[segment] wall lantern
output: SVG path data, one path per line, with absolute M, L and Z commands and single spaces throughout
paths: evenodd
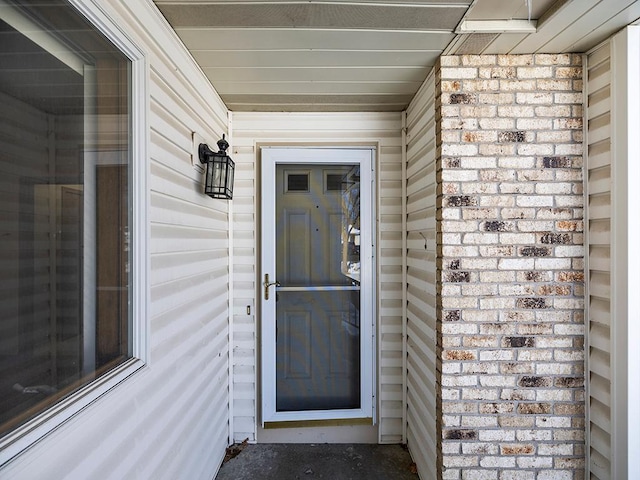
M 205 177 L 205 194 L 213 198 L 232 199 L 235 163 L 227 154 L 226 151 L 229 146 L 224 134 L 222 139 L 217 142 L 219 152 L 214 152 L 209 148 L 207 144 L 201 143 L 198 150 L 200 162 L 206 164 Z

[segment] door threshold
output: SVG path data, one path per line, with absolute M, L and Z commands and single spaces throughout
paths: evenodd
M 264 429 L 293 428 L 318 427 L 354 426 L 357 425 L 373 425 L 373 418 L 350 418 L 348 419 L 333 419 L 313 420 L 291 421 L 267 422 L 264 423 Z
M 276 425 L 271 425 L 267 428 L 258 427 L 256 443 L 305 443 L 309 444 L 344 443 L 378 444 L 378 424 L 372 424 L 372 419 L 344 419 L 336 420 L 329 424 L 332 421 L 323 420 L 284 422 L 269 422 Z

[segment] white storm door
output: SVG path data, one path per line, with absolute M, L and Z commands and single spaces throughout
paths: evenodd
M 262 422 L 358 418 L 373 418 L 374 314 L 373 175 L 373 149 L 304 148 L 262 148 L 262 251 L 261 278 Z

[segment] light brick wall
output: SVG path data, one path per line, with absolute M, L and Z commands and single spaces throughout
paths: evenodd
M 584 372 L 582 134 L 582 71 L 580 55 L 485 55 L 442 57 L 436 75 L 436 102 L 439 190 L 438 194 L 439 276 L 439 337 L 441 350 L 440 376 L 442 395 L 440 403 L 442 479 L 505 480 L 575 480 L 583 477 L 584 453 Z

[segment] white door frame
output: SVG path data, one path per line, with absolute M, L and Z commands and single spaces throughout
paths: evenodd
M 374 148 L 333 147 L 329 148 L 279 147 L 262 147 L 262 218 L 261 240 L 262 250 L 259 289 L 262 317 L 261 327 L 262 393 L 262 427 L 267 422 L 327 420 L 357 418 L 370 418 L 375 423 L 375 330 L 375 255 Z M 275 229 L 275 180 L 276 164 L 299 164 L 303 163 L 329 165 L 360 164 L 361 243 L 360 247 L 361 275 L 361 325 L 360 338 L 361 400 L 359 409 L 295 411 L 291 412 L 276 412 L 276 337 L 275 320 L 276 308 L 275 295 L 276 285 L 269 287 L 269 299 L 265 300 L 263 281 L 268 273 L 270 282 L 276 282 Z M 271 244 L 271 248 L 264 247 Z

